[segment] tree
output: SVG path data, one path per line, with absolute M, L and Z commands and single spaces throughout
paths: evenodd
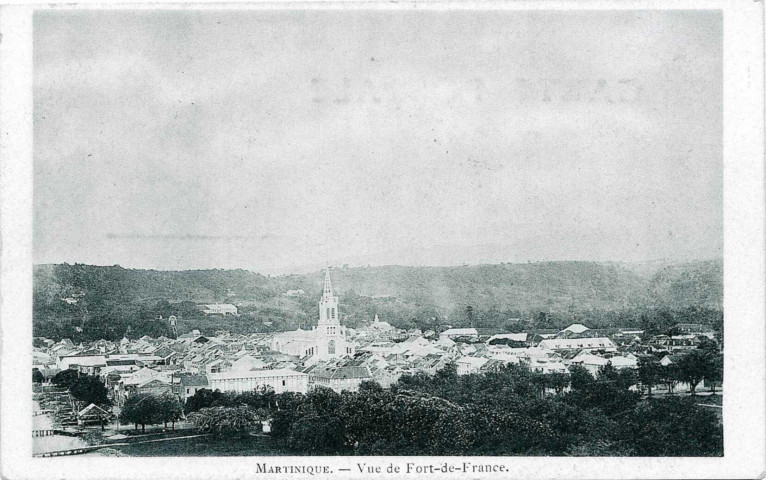
M 126 401 L 120 414 L 120 421 L 124 423 L 134 423 L 136 430 L 140 424 L 142 427 L 142 432 L 145 432 L 145 426 L 163 422 L 166 417 L 163 413 L 163 406 L 162 401 L 157 395 L 146 393 L 139 393 L 130 396 Z
M 187 414 L 204 408 L 208 408 L 214 406 L 220 406 L 224 396 L 220 390 L 211 391 L 210 389 L 198 389 L 192 397 L 188 398 L 185 405 L 184 410 Z
M 709 368 L 704 377 L 705 382 L 709 387 L 714 394 L 716 386 L 721 384 L 723 380 L 724 367 L 723 363 L 724 359 L 722 354 L 715 354 L 712 358 L 708 367 Z
M 93 403 L 100 406 L 112 404 L 108 397 L 108 390 L 98 377 L 89 375 L 82 375 L 69 387 L 69 391 L 74 398 L 87 404 Z
M 677 372 L 678 380 L 688 384 L 692 395 L 695 395 L 697 386 L 711 370 L 712 359 L 710 355 L 703 350 L 695 349 L 684 355 L 677 362 L 678 368 Z
M 548 387 L 552 388 L 557 394 L 561 394 L 569 386 L 570 382 L 570 375 L 563 373 L 553 373 L 548 375 Z
M 709 410 L 695 406 L 695 399 L 672 397 L 659 398 L 655 397 L 639 404 L 630 422 L 629 437 L 637 456 L 719 456 L 723 454 L 723 433 L 722 428 L 715 414 Z
M 166 428 L 168 422 L 172 422 L 172 428 L 174 429 L 176 421 L 183 417 L 183 406 L 177 397 L 170 393 L 165 393 L 160 397 L 161 403 L 161 410 L 165 426 Z
M 652 396 L 652 388 L 660 383 L 662 379 L 662 366 L 657 359 L 652 357 L 653 358 L 643 358 L 639 359 L 638 372 L 639 382 L 644 386 L 648 389 L 648 395 Z
M 571 386 L 573 390 L 582 390 L 586 388 L 595 382 L 594 377 L 590 374 L 586 368 L 580 365 L 573 365 L 569 368 L 570 372 L 570 380 Z
M 666 335 L 671 337 L 680 335 L 683 333 L 677 325 L 673 325 L 666 331 Z
M 51 380 L 53 384 L 59 387 L 63 387 L 68 389 L 72 384 L 76 382 L 80 375 L 77 370 L 67 369 L 68 370 L 63 370 L 57 373 Z
M 697 348 L 704 351 L 709 354 L 713 355 L 717 354 L 719 350 L 718 343 L 714 340 L 704 336 L 700 338 L 700 342 Z
M 678 367 L 675 363 L 671 363 L 667 365 L 662 367 L 661 376 L 661 382 L 668 388 L 668 393 L 672 393 L 679 380 L 678 375 Z
M 33 383 L 39 384 L 44 382 L 45 379 L 43 374 L 36 368 L 34 368 L 33 371 L 32 377 Z
M 345 425 L 341 418 L 337 415 L 329 414 L 322 414 L 312 411 L 299 417 L 293 425 L 286 443 L 287 447 L 293 450 L 308 453 L 313 455 L 346 453 L 349 449 L 346 442 Z
M 247 434 L 263 421 L 254 408 L 245 405 L 241 405 L 236 407 L 226 407 L 220 406 L 216 407 L 204 408 L 189 415 L 188 417 L 199 431 L 207 433 L 213 433 L 218 435 L 229 434 Z

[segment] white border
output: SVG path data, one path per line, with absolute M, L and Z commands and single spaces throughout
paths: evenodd
M 288 9 L 475 9 L 532 10 L 722 9 L 724 13 L 724 268 L 726 358 L 724 387 L 725 451 L 724 458 L 616 458 L 482 457 L 488 463 L 505 464 L 512 474 L 495 474 L 493 478 L 764 478 L 766 474 L 765 366 L 764 225 L 766 198 L 764 194 L 763 3 L 746 0 L 710 1 L 633 1 L 403 2 L 282 2 L 183 4 L 160 1 L 154 4 L 107 4 L 91 1 L 45 8 L 172 9 Z M 255 464 L 265 462 L 270 465 L 322 465 L 352 469 L 351 473 L 337 473 L 332 478 L 421 478 L 417 475 L 384 474 L 389 463 L 443 463 L 445 458 L 419 457 L 340 457 L 124 458 L 69 457 L 50 459 L 31 458 L 31 385 L 29 381 L 31 333 L 32 215 L 32 14 L 34 5 L 0 6 L 0 228 L 2 252 L 0 259 L 0 318 L 2 322 L 2 361 L 0 372 L 0 459 L 3 478 L 86 478 L 90 479 L 179 478 L 240 478 L 257 476 Z M 383 475 L 357 475 L 356 462 L 382 466 Z M 434 478 L 463 478 L 463 473 L 430 475 Z M 262 475 L 271 478 L 295 478 L 307 475 Z M 477 463 L 478 457 L 465 459 Z

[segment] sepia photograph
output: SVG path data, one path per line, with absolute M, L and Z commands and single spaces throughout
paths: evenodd
M 542 457 L 725 459 L 741 431 L 727 428 L 726 415 L 743 408 L 729 361 L 751 347 L 729 338 L 730 329 L 748 329 L 723 274 L 739 267 L 731 257 L 723 179 L 731 161 L 725 151 L 724 13 L 722 9 L 562 9 L 400 8 L 394 3 L 388 8 L 224 8 L 40 8 L 31 13 L 30 204 L 29 316 L 12 320 L 30 330 L 31 383 L 24 392 L 33 460 L 55 466 L 66 457 L 87 471 L 90 462 L 179 457 L 253 457 L 241 475 L 288 478 L 512 477 L 515 459 Z M 754 396 L 762 389 L 761 369 L 752 371 Z

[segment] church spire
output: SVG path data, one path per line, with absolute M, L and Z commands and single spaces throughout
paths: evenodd
M 332 287 L 329 270 L 329 266 L 326 270 L 326 272 L 324 284 L 323 297 L 330 298 L 328 297 L 333 297 L 333 292 Z

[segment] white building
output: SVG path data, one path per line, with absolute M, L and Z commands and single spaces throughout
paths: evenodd
M 285 332 L 274 335 L 271 341 L 271 349 L 279 352 L 302 357 L 313 356 L 319 359 L 326 359 L 347 356 L 353 357 L 356 351 L 355 343 L 348 338 L 346 328 L 339 323 L 339 298 L 333 294 L 329 270 L 326 273 L 323 294 L 319 302 L 319 319 L 317 327 L 310 330 L 298 330 L 290 332 Z
M 581 324 L 571 324 L 559 333 L 567 332 L 575 334 L 581 334 L 591 329 Z
M 474 328 L 450 328 L 439 335 L 450 339 L 463 336 L 470 337 L 478 337 L 478 331 Z
M 616 356 L 608 358 L 586 353 L 581 353 L 575 357 L 570 361 L 570 365 L 579 365 L 585 368 L 589 373 L 595 377 L 597 376 L 600 369 L 610 363 L 611 363 L 614 368 L 619 370 L 626 368 L 634 369 L 637 368 L 638 364 L 636 357 L 632 355 L 626 356 Z
M 459 358 L 456 362 L 457 375 L 463 375 L 475 373 L 478 373 L 481 367 L 489 361 L 489 358 L 480 357 L 476 357 L 464 356 Z
M 206 304 L 202 306 L 202 312 L 209 315 L 215 315 L 213 314 L 221 315 L 225 315 L 229 314 L 236 315 L 238 312 L 237 307 L 231 304 Z
M 211 390 L 232 391 L 240 393 L 249 392 L 267 387 L 272 388 L 276 394 L 287 392 L 307 393 L 309 378 L 307 374 L 287 369 L 276 369 L 272 370 L 255 370 L 243 372 L 233 372 L 214 373 L 207 376 Z
M 597 338 L 579 338 L 567 339 L 559 338 L 542 340 L 539 344 L 538 347 L 542 349 L 555 350 L 576 349 L 593 350 L 616 351 L 616 346 L 612 340 L 606 337 L 599 337 Z

